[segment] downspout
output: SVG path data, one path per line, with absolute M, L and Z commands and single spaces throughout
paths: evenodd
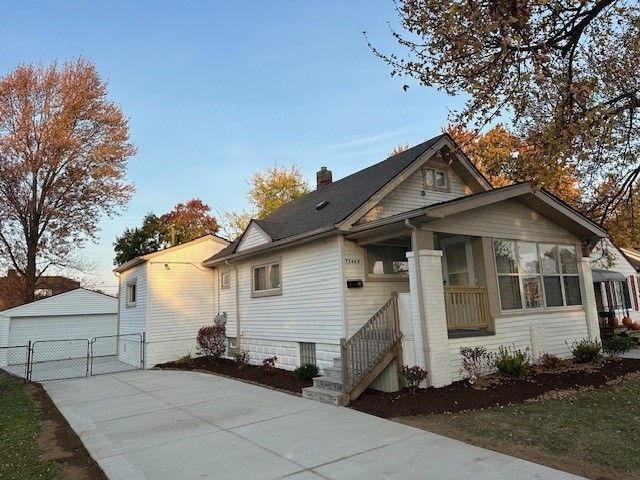
M 235 304 L 236 326 L 236 347 L 238 351 L 242 351 L 241 344 L 241 338 L 240 315 L 239 287 L 239 282 L 238 269 L 237 265 L 233 264 L 228 260 L 224 262 L 231 268 L 232 266 L 234 270 L 235 286 Z
M 417 294 L 418 298 L 418 310 L 420 317 L 420 331 L 422 338 L 422 344 L 424 367 L 428 370 L 428 348 L 426 326 L 426 317 L 424 307 L 424 298 L 419 255 L 418 234 L 417 236 L 418 228 L 411 223 L 409 219 L 405 219 L 405 226 L 411 230 L 411 239 L 412 249 L 414 253 L 414 259 L 416 271 L 416 286 L 418 290 Z

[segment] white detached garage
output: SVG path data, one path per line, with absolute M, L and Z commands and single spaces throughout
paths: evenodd
M 68 292 L 0 312 L 0 347 L 14 347 L 26 345 L 30 342 L 73 339 L 86 339 L 117 334 L 117 316 L 118 302 L 116 298 L 89 290 L 80 288 Z M 0 367 L 24 362 L 24 350 L 16 348 L 0 348 Z M 67 348 L 41 349 L 42 355 L 47 356 L 41 360 L 56 360 L 70 357 L 71 343 Z

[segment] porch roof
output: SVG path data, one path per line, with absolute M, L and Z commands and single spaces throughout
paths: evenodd
M 594 282 L 617 281 L 625 281 L 626 277 L 622 273 L 615 271 L 599 269 L 592 269 L 592 276 Z
M 356 239 L 365 237 L 373 233 L 380 234 L 397 229 L 400 224 L 404 225 L 405 220 L 416 219 L 425 222 L 443 218 L 503 201 L 512 199 L 519 201 L 563 227 L 583 240 L 597 239 L 607 237 L 607 231 L 580 213 L 558 198 L 543 189 L 535 189 L 529 182 L 511 185 L 450 200 L 420 208 L 353 227 L 346 238 Z

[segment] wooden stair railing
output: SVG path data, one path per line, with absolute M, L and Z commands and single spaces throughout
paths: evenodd
M 398 368 L 401 368 L 401 360 L 402 356 L 401 345 L 402 334 L 400 328 L 398 309 L 398 293 L 393 293 L 390 300 L 368 321 L 353 335 L 347 339 L 341 339 L 342 380 L 344 399 L 346 403 L 356 399 L 380 374 L 394 358 L 398 358 Z

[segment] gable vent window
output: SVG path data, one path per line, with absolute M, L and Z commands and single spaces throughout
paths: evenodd
M 449 189 L 449 184 L 448 179 L 447 172 L 444 170 L 433 168 L 422 168 L 423 185 L 424 189 L 437 190 L 441 190 L 445 191 Z
M 326 201 L 327 200 L 321 202 L 316 205 L 315 210 L 316 212 L 321 210 L 326 207 L 329 203 L 330 202 Z

